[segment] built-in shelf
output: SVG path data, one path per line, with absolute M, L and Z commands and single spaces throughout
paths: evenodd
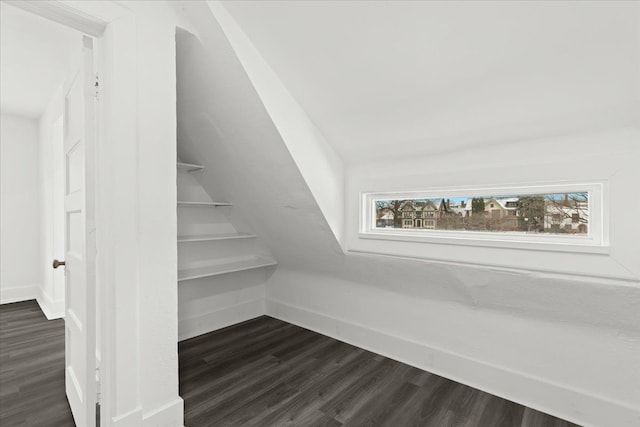
M 252 257 L 232 258 L 225 262 L 201 267 L 187 268 L 178 270 L 178 282 L 214 276 L 236 272 L 248 270 L 277 265 L 277 262 L 272 258 L 256 256 L 250 256 Z
M 190 172 L 195 171 L 200 171 L 204 169 L 204 166 L 195 164 L 186 163 L 178 162 L 177 165 L 177 169 L 182 171 L 186 171 Z
M 177 240 L 179 243 L 186 242 L 196 242 L 209 241 L 226 240 L 245 239 L 249 239 L 257 237 L 253 234 L 239 233 L 232 233 L 230 234 L 218 234 L 200 235 L 182 236 L 178 236 Z
M 228 206 L 232 206 L 232 203 L 228 202 L 218 202 L 214 201 L 208 202 L 183 201 L 178 201 L 177 204 L 180 207 L 205 207 Z

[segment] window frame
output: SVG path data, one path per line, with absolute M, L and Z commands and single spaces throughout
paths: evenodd
M 523 184 L 503 186 L 476 186 L 422 190 L 389 192 L 360 192 L 360 220 L 358 237 L 365 239 L 404 241 L 411 242 L 520 249 L 604 254 L 609 253 L 609 233 L 608 212 L 606 200 L 607 194 L 607 181 L 597 181 L 593 182 L 569 182 L 554 184 Z M 588 192 L 589 225 L 587 229 L 587 235 L 572 235 L 512 232 L 505 232 L 421 229 L 381 228 L 376 227 L 376 200 L 429 199 L 445 199 L 455 197 L 483 197 L 509 195 L 526 195 L 564 193 Z

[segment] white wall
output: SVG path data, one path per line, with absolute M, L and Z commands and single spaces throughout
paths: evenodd
M 130 248 L 136 252 L 127 255 L 127 267 L 136 271 L 137 285 L 133 287 L 135 295 L 124 287 L 120 288 L 116 301 L 137 305 L 135 310 L 127 312 L 133 317 L 122 320 L 121 326 L 138 325 L 138 340 L 131 343 L 137 350 L 138 365 L 130 375 L 135 378 L 120 377 L 123 385 L 138 377 L 137 395 L 139 407 L 131 407 L 131 398 L 117 412 L 123 425 L 135 425 L 139 416 L 144 426 L 168 426 L 183 425 L 183 403 L 178 394 L 178 325 L 176 179 L 176 61 L 175 38 L 176 26 L 189 27 L 182 17 L 179 4 L 170 2 L 143 2 L 123 2 L 135 15 L 136 34 L 137 74 L 132 82 L 138 95 L 135 116 L 137 130 L 135 151 L 122 152 L 114 158 L 114 167 L 124 167 L 128 174 L 119 178 L 120 186 L 133 186 L 135 191 L 127 191 L 122 195 L 132 210 L 118 213 L 123 225 L 128 225 L 121 231 L 136 233 L 137 245 Z M 127 358 L 131 348 L 122 348 L 119 357 Z M 129 45 L 132 41 L 123 39 L 116 42 Z M 130 240 L 131 236 L 122 235 L 123 241 Z M 123 360 L 123 365 L 132 366 Z
M 163 420 L 163 425 L 169 425 L 169 416 L 177 422 L 182 422 L 182 400 L 178 397 L 177 358 L 178 323 L 177 318 L 177 271 L 176 168 L 177 156 L 176 152 L 175 67 L 175 18 L 163 11 L 150 7 L 141 10 L 137 16 L 138 32 L 138 140 L 137 162 L 138 174 L 138 214 L 137 219 L 139 236 L 138 269 L 140 279 L 138 312 L 140 324 L 140 368 L 141 382 L 140 397 L 145 425 L 160 425 L 153 417 Z M 159 408 L 167 408 L 166 413 L 158 416 Z
M 640 207 L 640 200 L 632 195 L 640 176 L 637 164 L 640 152 L 637 142 L 640 137 L 638 128 L 629 127 L 601 132 L 578 134 L 562 137 L 514 141 L 504 145 L 469 149 L 439 156 L 419 157 L 363 165 L 350 168 L 347 181 L 348 189 L 347 219 L 349 250 L 473 264 L 495 267 L 515 268 L 538 272 L 606 280 L 613 279 L 635 283 L 640 282 L 640 265 L 637 261 L 636 246 L 631 236 L 640 236 L 640 224 L 634 214 Z M 592 182 L 603 183 L 603 210 L 605 214 L 605 252 L 596 254 L 577 253 L 571 249 L 562 250 L 560 246 L 545 248 L 550 250 L 508 250 L 496 248 L 426 243 L 413 243 L 359 238 L 360 194 L 369 191 L 383 192 L 501 186 L 524 184 L 578 184 Z
M 474 161 L 489 161 L 483 179 L 520 183 L 522 171 L 544 178 L 553 169 L 553 179 L 574 179 L 575 167 L 565 169 L 543 157 L 522 154 L 522 146 L 537 154 L 550 147 L 558 155 L 569 153 L 574 164 L 581 160 L 573 153 L 580 152 L 595 166 L 579 174 L 578 179 L 610 178 L 610 193 L 617 201 L 610 217 L 615 220 L 609 257 L 601 260 L 602 272 L 589 263 L 589 257 L 573 260 L 574 266 L 583 263 L 587 275 L 545 275 L 525 264 L 515 268 L 486 267 L 465 266 L 461 259 L 448 263 L 357 254 L 344 255 L 329 225 L 240 62 L 211 13 L 193 6 L 191 15 L 200 37 L 184 42 L 182 59 L 190 71 L 179 85 L 185 101 L 179 104 L 182 157 L 187 160 L 199 159 L 208 169 L 200 179 L 207 192 L 233 198 L 236 210 L 264 240 L 280 264 L 267 286 L 267 313 L 436 372 L 533 407 L 587 425 L 636 425 L 640 418 L 637 396 L 640 392 L 640 288 L 633 262 L 638 229 L 627 212 L 637 211 L 637 197 L 622 203 L 625 194 L 633 195 L 638 173 L 628 166 L 639 154 L 632 144 L 638 130 L 628 129 L 599 134 L 520 141 L 427 159 L 411 159 L 347 170 L 347 227 L 353 232 L 357 191 L 376 191 L 377 184 L 420 186 L 455 175 L 456 184 L 478 184 L 477 174 L 465 166 Z M 521 251 L 505 251 L 507 259 L 529 256 Z M 619 174 L 614 166 L 624 157 Z M 421 245 L 411 243 L 418 253 Z
M 39 176 L 38 161 L 38 122 L 34 120 L 12 115 L 2 114 L 0 126 L 0 157 L 1 161 L 0 192 L 0 294 L 0 304 L 37 298 L 42 276 L 41 271 L 38 267 L 41 263 L 39 232 L 40 228 L 39 217 L 39 191 L 38 180 Z

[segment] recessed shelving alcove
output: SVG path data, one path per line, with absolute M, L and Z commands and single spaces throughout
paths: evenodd
M 199 180 L 206 172 L 206 165 L 183 162 L 177 162 L 177 205 L 178 227 L 177 243 L 178 259 L 177 279 L 179 302 L 179 339 L 185 339 L 260 315 L 264 304 L 264 285 L 277 263 L 259 242 L 259 237 L 232 222 L 235 207 L 232 200 L 212 198 Z

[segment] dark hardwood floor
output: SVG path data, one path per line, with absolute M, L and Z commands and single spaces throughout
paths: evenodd
M 180 371 L 180 395 L 185 399 L 185 427 L 215 426 L 422 426 L 507 427 L 570 426 L 575 425 L 554 417 L 322 335 L 269 317 L 261 317 L 179 343 Z
M 570 426 L 570 423 L 302 328 L 268 317 L 262 317 L 179 343 L 180 371 L 180 393 L 185 401 L 185 426 L 190 427 L 249 426 L 453 426 L 507 427 Z M 62 320 L 47 321 L 34 300 L 0 306 L 0 427 L 40 426 L 74 426 L 64 389 L 64 325 Z
M 48 321 L 34 300 L 16 303 L 0 305 L 0 426 L 4 427 L 43 426 L 75 426 L 65 393 L 64 376 L 64 362 L 65 352 L 64 323 L 62 319 Z

